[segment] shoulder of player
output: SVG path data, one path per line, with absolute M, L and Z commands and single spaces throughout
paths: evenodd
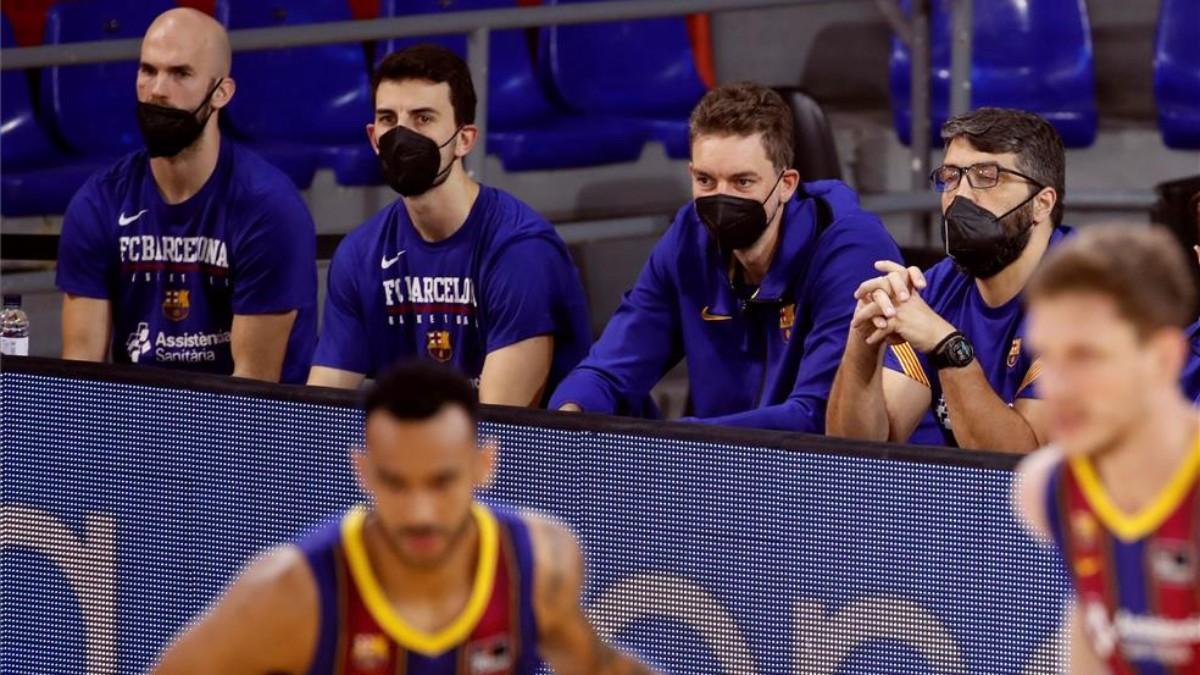
M 305 590 L 312 591 L 317 584 L 303 552 L 293 544 L 284 544 L 266 551 L 252 561 L 238 579 L 238 584 L 247 587 L 268 597 L 277 597 L 281 599 L 294 598 L 296 593 L 303 595 Z
M 148 170 L 148 160 L 144 151 L 136 151 L 121 157 L 111 164 L 96 171 L 89 176 L 73 197 L 72 203 L 83 198 L 99 206 L 110 205 L 119 205 L 126 195 L 136 190 L 140 190 L 142 178 Z M 112 219 L 114 226 L 117 220 L 115 213 Z
M 246 621 L 263 622 L 262 629 L 269 632 L 272 627 L 279 629 L 295 629 L 295 623 L 317 615 L 318 596 L 316 579 L 304 555 L 295 545 L 286 544 L 266 551 L 246 566 L 224 597 L 224 602 Z
M 535 593 L 544 600 L 541 604 L 557 605 L 562 602 L 575 603 L 572 588 L 577 589 L 582 581 L 582 554 L 576 537 L 566 525 L 546 515 L 521 510 L 518 515 L 528 528 L 535 569 Z
M 1013 495 L 1015 503 L 1025 522 L 1035 534 L 1044 538 L 1050 538 L 1049 525 L 1046 521 L 1045 510 L 1046 506 L 1045 499 L 1046 491 L 1054 471 L 1065 460 L 1062 451 L 1056 446 L 1050 445 L 1040 449 L 1022 459 L 1015 471 L 1013 486 Z
M 579 547 L 576 537 L 568 527 L 556 518 L 544 514 L 526 510 L 517 511 L 518 516 L 528 529 L 534 556 L 551 555 L 557 559 L 561 559 L 564 554 L 574 553 L 578 555 Z
M 364 261 L 374 258 L 375 262 L 371 269 L 378 269 L 378 261 L 374 257 L 382 251 L 390 242 L 387 241 L 388 224 L 395 214 L 395 209 L 404 210 L 401 200 L 396 200 L 349 231 L 338 243 L 333 256 L 334 262 L 343 262 L 348 266 L 346 271 L 358 274 L 363 268 Z

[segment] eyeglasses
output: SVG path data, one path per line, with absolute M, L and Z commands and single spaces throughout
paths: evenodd
M 956 190 L 965 173 L 969 184 L 973 189 L 989 189 L 995 187 L 999 182 L 1001 173 L 1011 174 L 1021 178 L 1036 186 L 1040 189 L 1045 186 L 1038 181 L 1020 172 L 1002 167 L 994 162 L 983 162 L 964 167 L 950 165 L 944 165 L 937 168 L 931 173 L 929 178 L 933 190 L 939 193 Z

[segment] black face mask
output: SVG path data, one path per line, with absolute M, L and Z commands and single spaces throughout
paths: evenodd
M 173 157 L 192 145 L 200 137 L 213 110 L 210 105 L 212 95 L 224 79 L 217 81 L 200 104 L 193 111 L 143 102 L 137 103 L 137 121 L 150 157 Z M 197 115 L 206 106 L 210 107 L 201 120 Z
M 694 202 L 698 217 L 722 250 L 729 251 L 747 248 L 754 244 L 766 230 L 769 220 L 764 207 L 765 202 L 771 198 L 783 175 L 782 172 L 763 203 L 752 199 L 723 194 L 718 194 L 697 198 Z
M 962 196 L 957 196 L 944 214 L 944 240 L 947 253 L 962 272 L 976 279 L 987 279 L 993 277 L 1015 261 L 1025 249 L 1030 237 L 1034 219 L 1031 211 L 1023 208 L 1038 194 L 1039 190 L 999 217 Z M 1007 228 L 1003 221 L 1013 214 L 1015 227 Z
M 389 185 L 403 197 L 416 197 L 445 182 L 454 164 L 453 160 L 442 170 L 440 150 L 454 140 L 463 127 L 458 128 L 450 138 L 439 146 L 433 139 L 401 126 L 397 126 L 379 137 L 379 160 L 382 171 Z

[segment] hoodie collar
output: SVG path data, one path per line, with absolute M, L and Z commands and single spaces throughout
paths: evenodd
M 815 201 L 802 188 L 784 205 L 777 250 L 768 271 L 750 301 L 767 303 L 781 301 L 792 289 L 797 278 L 809 263 L 815 244 L 814 236 L 816 212 Z M 732 272 L 737 264 L 732 255 L 720 251 L 706 231 L 701 227 L 700 242 L 710 275 L 708 313 L 719 316 L 731 316 L 739 310 L 739 302 L 732 284 Z

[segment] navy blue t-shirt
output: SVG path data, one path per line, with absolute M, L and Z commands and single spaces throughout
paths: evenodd
M 315 224 L 294 185 L 283 173 L 245 148 L 223 139 L 216 169 L 198 193 L 180 204 L 168 205 L 159 193 L 144 149 L 133 153 L 90 178 L 71 201 L 64 218 L 58 257 L 57 286 L 68 294 L 111 301 L 113 320 L 112 351 L 116 363 L 146 364 L 229 375 L 234 371 L 230 342 L 233 316 L 298 311 L 288 342 L 281 381 L 304 383 L 316 340 Z
M 991 307 L 985 302 L 973 278 L 958 270 L 951 259 L 947 258 L 925 272 L 927 286 L 921 295 L 931 309 L 965 335 L 974 347 L 976 358 L 996 394 L 1011 407 L 1020 398 L 1038 398 L 1036 383 L 1041 367 L 1026 345 L 1026 314 L 1020 293 L 1002 306 Z M 909 343 L 891 346 L 885 353 L 883 366 L 906 375 L 931 389 L 931 407 L 908 441 L 915 444 L 958 446 L 953 434 L 953 411 L 948 411 L 936 369 L 929 365 L 927 355 L 918 353 Z M 1050 247 L 1070 234 L 1070 228 L 1059 226 L 1051 234 Z
M 412 225 L 403 201 L 398 199 L 348 235 L 340 244 L 332 260 L 328 280 L 328 295 L 314 364 L 372 376 L 396 361 L 417 357 L 451 363 L 478 383 L 486 355 L 535 336 L 549 335 L 554 337 L 554 356 L 546 389 L 548 393 L 584 357 L 590 344 L 589 316 L 581 282 L 564 243 L 547 222 L 521 201 L 498 189 L 482 186 L 463 226 L 445 241 L 426 242 Z

